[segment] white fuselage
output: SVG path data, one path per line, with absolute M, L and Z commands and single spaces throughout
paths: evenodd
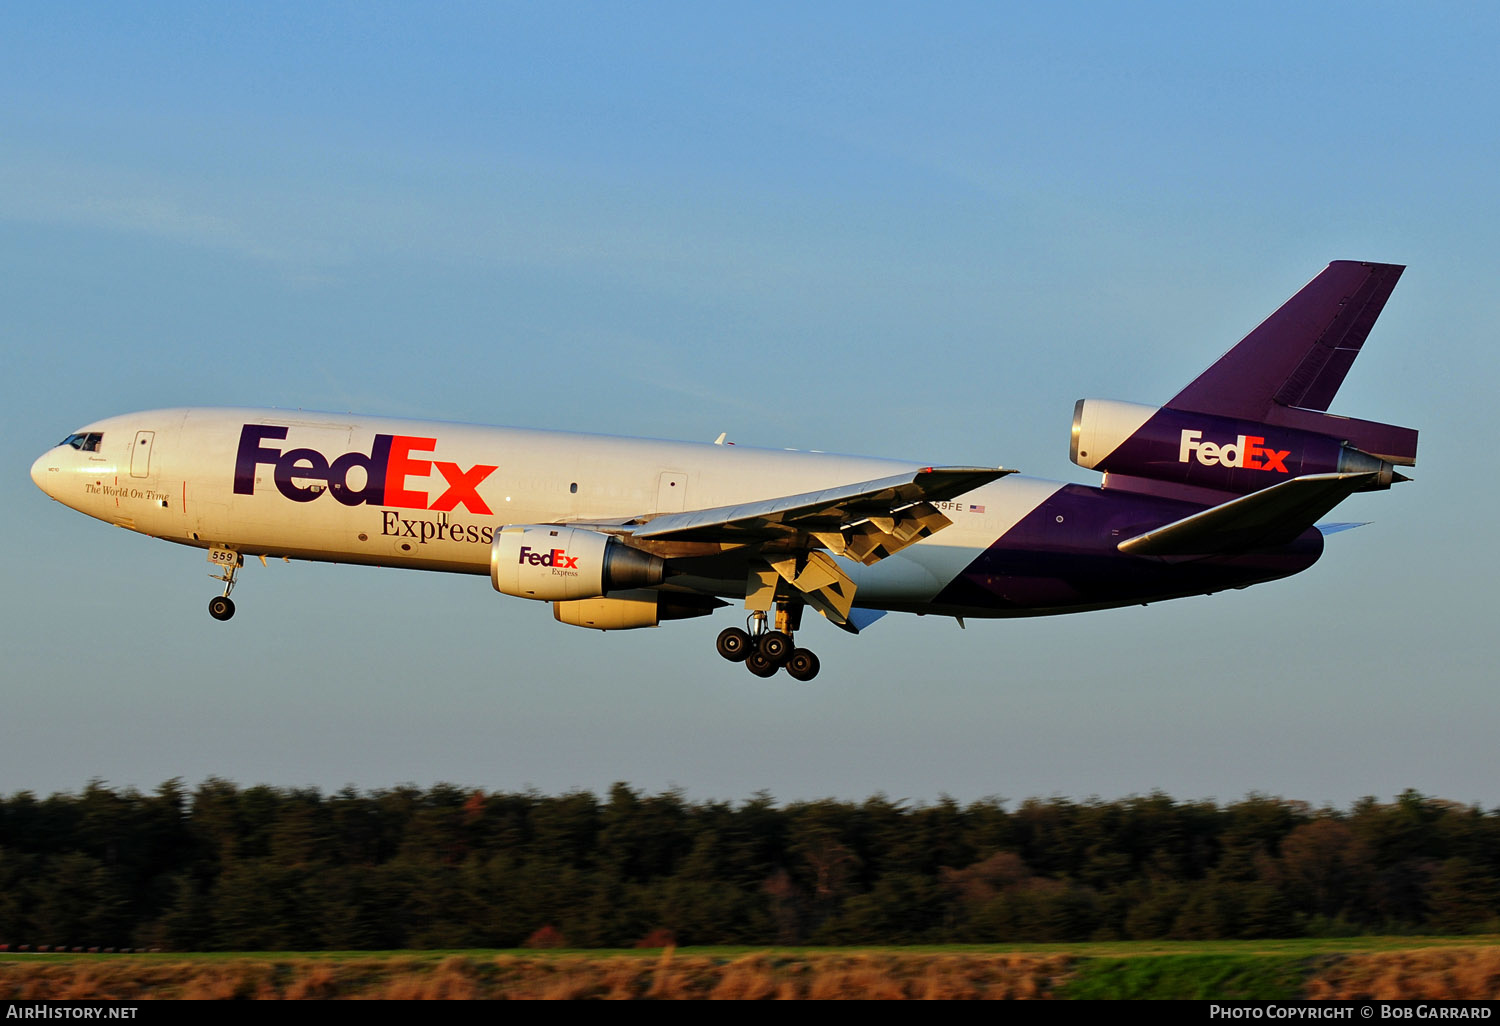
M 490 573 L 491 537 L 504 525 L 621 519 L 664 512 L 713 508 L 875 479 L 922 466 L 911 462 L 818 453 L 295 411 L 222 408 L 176 408 L 116 416 L 79 430 L 100 436 L 95 450 L 60 444 L 36 461 L 31 476 L 47 494 L 82 513 L 154 537 L 203 548 L 226 547 L 245 554 L 479 574 Z M 1054 482 L 1008 477 L 938 506 L 953 525 L 873 566 L 847 563 L 863 608 L 910 608 L 930 601 L 981 552 L 1059 488 Z

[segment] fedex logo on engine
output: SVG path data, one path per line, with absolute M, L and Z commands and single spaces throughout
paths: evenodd
M 522 546 L 519 551 L 518 563 L 539 566 L 551 567 L 556 572 L 562 570 L 576 570 L 578 557 L 569 557 L 564 549 L 553 549 L 549 552 L 545 553 L 534 550 L 528 546 Z
M 309 448 L 282 449 L 264 444 L 267 440 L 285 439 L 289 430 L 285 426 L 246 424 L 242 429 L 235 463 L 234 494 L 254 495 L 257 467 L 271 465 L 275 487 L 284 497 L 297 502 L 313 501 L 326 490 L 345 506 L 368 505 L 453 512 L 461 504 L 473 513 L 492 515 L 492 511 L 476 489 L 498 467 L 478 464 L 465 469 L 454 463 L 422 458 L 414 454 L 434 452 L 437 439 L 413 436 L 376 434 L 370 453 L 348 452 L 330 460 L 322 452 Z M 414 479 L 429 479 L 435 468 L 447 488 L 429 503 L 429 492 L 416 489 Z M 351 484 L 349 472 L 359 469 L 363 484 Z
M 1222 445 L 1212 442 L 1201 441 L 1202 431 L 1182 430 L 1180 439 L 1179 462 L 1187 463 L 1191 454 L 1204 466 L 1218 466 L 1289 473 L 1284 461 L 1291 450 L 1275 450 L 1264 447 L 1264 436 L 1239 435 L 1236 441 Z

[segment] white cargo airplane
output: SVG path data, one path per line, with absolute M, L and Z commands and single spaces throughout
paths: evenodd
M 1106 608 L 1240 587 L 1297 573 L 1317 560 L 1324 536 L 1314 523 L 1353 491 L 1388 487 L 1416 457 L 1416 431 L 1324 413 L 1402 271 L 1400 266 L 1340 261 L 1328 268 L 1163 408 L 1087 399 L 1075 406 L 1071 457 L 1106 476 L 1100 488 L 1022 478 L 1003 468 L 927 467 L 899 461 L 693 443 L 261 409 L 179 408 L 120 415 L 82 427 L 35 461 L 31 477 L 47 495 L 89 516 L 148 535 L 205 549 L 224 586 L 208 607 L 217 620 L 233 616 L 232 590 L 246 554 L 488 575 L 504 594 L 553 603 L 557 621 L 602 630 L 651 627 L 743 600 L 748 620 L 719 634 L 718 652 L 766 678 L 782 667 L 800 681 L 817 675 L 819 659 L 793 641 L 807 607 L 854 634 L 889 610 L 965 618 L 1027 616 Z

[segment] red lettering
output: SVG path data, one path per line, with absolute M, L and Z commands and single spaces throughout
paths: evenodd
M 405 480 L 407 476 L 422 477 L 430 476 L 432 461 L 410 458 L 411 451 L 429 452 L 435 449 L 436 439 L 397 435 L 392 438 L 383 505 L 419 509 L 426 509 L 427 492 L 404 490 Z
M 1244 446 L 1244 459 L 1243 466 L 1247 469 L 1261 470 L 1267 468 L 1255 457 L 1258 453 L 1266 451 L 1258 446 L 1265 441 L 1263 436 L 1245 436 L 1243 440 Z
M 429 507 L 434 511 L 453 511 L 460 502 L 474 513 L 490 515 L 492 511 L 477 492 L 477 486 L 496 470 L 496 466 L 477 465 L 464 472 L 454 463 L 433 461 L 450 487 Z
M 1276 451 L 1262 448 L 1260 451 L 1265 457 L 1264 469 L 1277 471 L 1281 473 L 1289 473 L 1288 469 L 1284 463 L 1284 459 L 1290 454 L 1290 450 Z

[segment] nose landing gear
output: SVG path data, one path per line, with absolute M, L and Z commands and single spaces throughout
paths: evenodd
M 216 620 L 227 621 L 234 615 L 235 605 L 229 597 L 235 583 L 238 569 L 243 566 L 242 554 L 226 548 L 210 548 L 207 561 L 223 569 L 221 574 L 209 575 L 212 579 L 224 582 L 223 595 L 212 598 L 208 605 L 210 615 Z
M 745 663 L 747 670 L 758 677 L 769 678 L 782 668 L 797 681 L 810 681 L 819 673 L 820 665 L 818 658 L 811 650 L 795 647 L 793 634 L 800 611 L 800 606 L 794 611 L 788 608 L 789 603 L 778 603 L 776 629 L 768 629 L 766 611 L 756 610 L 747 622 L 747 630 L 732 626 L 721 632 L 716 641 L 717 652 L 726 660 Z

